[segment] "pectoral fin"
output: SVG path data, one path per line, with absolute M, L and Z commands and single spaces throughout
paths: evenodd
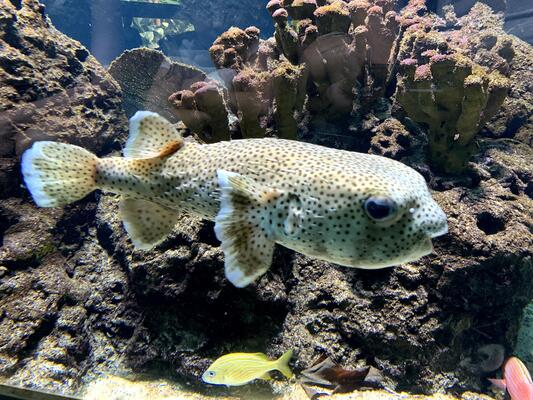
M 178 219 L 178 214 L 174 211 L 149 201 L 136 199 L 126 199 L 121 200 L 120 206 L 120 210 L 125 228 L 132 241 L 136 248 L 145 250 L 150 249 L 164 240 L 167 235 L 171 233 Z
M 221 208 L 215 220 L 215 233 L 221 244 L 225 257 L 225 275 L 236 287 L 243 287 L 254 281 L 254 279 L 263 274 L 271 266 L 274 244 L 270 228 L 266 220 L 261 221 L 261 214 L 265 214 L 270 201 L 274 200 L 281 193 L 276 190 L 264 188 L 251 179 L 235 173 L 220 170 L 217 171 L 219 184 L 221 191 Z
M 267 372 L 261 376 L 260 379 L 266 380 L 269 381 L 267 380 L 272 380 L 272 377 L 271 377 L 269 372 Z

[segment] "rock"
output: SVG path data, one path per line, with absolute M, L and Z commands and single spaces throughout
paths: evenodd
M 205 74 L 196 68 L 188 65 L 171 61 L 160 51 L 144 48 L 125 51 L 120 57 L 113 61 L 109 68 L 109 72 L 119 83 L 123 91 L 124 101 L 124 111 L 129 118 L 138 110 L 147 110 L 156 112 L 173 122 L 179 122 L 178 118 L 172 109 L 172 104 L 167 100 L 171 94 L 186 88 L 194 83 L 206 79 Z
M 0 178 L 1 197 L 19 193 L 20 179 L 18 172 L 18 156 L 36 140 L 52 140 L 65 141 L 85 147 L 100 154 L 118 146 L 124 139 L 124 117 L 121 111 L 120 88 L 88 51 L 77 42 L 68 38 L 55 29 L 43 15 L 44 7 L 33 0 L 16 7 L 17 2 L 4 2 L 0 9 L 0 154 L 2 166 Z
M 113 259 L 121 260 L 123 268 L 132 272 L 132 290 L 136 293 L 144 318 L 128 351 L 128 365 L 136 369 L 161 359 L 181 377 L 195 382 L 213 358 L 230 351 L 264 351 L 274 357 L 290 347 L 296 350 L 295 369 L 305 368 L 321 353 L 329 354 L 345 366 L 355 366 L 368 359 L 388 377 L 390 384 L 427 391 L 477 389 L 486 387 L 480 376 L 458 366 L 463 357 L 473 357 L 484 346 L 491 343 L 503 344 L 508 352 L 513 348 L 522 308 L 532 296 L 533 266 L 531 256 L 532 241 L 528 233 L 532 200 L 525 193 L 525 183 L 532 172 L 525 160 L 533 154 L 528 147 L 487 143 L 482 157 L 475 159 L 481 181 L 472 187 L 454 186 L 453 181 L 439 181 L 439 191 L 434 195 L 449 217 L 450 234 L 436 240 L 436 254 L 391 270 L 366 271 L 334 266 L 277 247 L 273 267 L 255 285 L 241 290 L 235 289 L 225 278 L 223 272 L 223 255 L 214 236 L 212 223 L 184 217 L 170 237 L 152 252 L 133 251 L 128 238 L 122 233 L 115 199 L 107 198 L 100 203 L 97 224 L 99 232 L 113 232 L 107 245 Z
M 72 393 L 80 383 L 88 361 L 99 349 L 95 334 L 87 334 L 88 313 L 85 304 L 96 286 L 102 287 L 100 306 L 106 304 L 105 281 L 111 280 L 128 282 L 119 270 L 101 275 L 94 269 L 92 278 L 72 264 L 72 254 L 89 254 L 81 250 L 88 227 L 83 221 L 94 218 L 94 197 L 68 209 L 38 209 L 29 200 L 28 193 L 22 189 L 19 163 L 21 153 L 36 140 L 55 140 L 78 144 L 100 155 L 120 147 L 125 139 L 126 118 L 123 114 L 120 87 L 84 47 L 57 31 L 45 17 L 42 6 L 35 0 L 2 2 L 0 6 L 0 192 L 0 266 L 1 270 L 0 293 L 0 376 L 12 383 Z M 92 267 L 104 268 L 105 262 L 93 260 Z M 116 310 L 116 304 L 108 303 L 110 308 Z

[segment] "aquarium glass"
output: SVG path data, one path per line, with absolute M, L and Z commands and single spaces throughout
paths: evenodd
M 346 399 L 490 399 L 533 400 L 533 3 L 525 0 L 0 0 L 0 399 Z

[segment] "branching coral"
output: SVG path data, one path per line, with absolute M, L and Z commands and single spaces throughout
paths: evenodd
M 473 49 L 448 23 L 427 12 L 424 0 L 411 0 L 399 11 L 396 0 L 270 0 L 266 6 L 272 17 L 275 28 L 274 38 L 262 40 L 258 29 L 253 27 L 242 29 L 233 27 L 219 37 L 210 49 L 211 57 L 225 85 L 224 97 L 213 97 L 211 105 L 200 106 L 195 90 L 179 92 L 172 98 L 179 112 L 189 111 L 182 119 L 193 131 L 213 139 L 232 136 L 227 128 L 228 112 L 236 116 L 235 137 L 261 137 L 272 134 L 282 137 L 297 138 L 299 128 L 304 132 L 333 124 L 339 130 L 350 126 L 369 131 L 379 122 L 391 117 L 391 104 L 395 102 L 394 114 L 401 122 L 406 116 L 427 130 L 430 160 L 435 168 L 449 172 L 457 172 L 464 168 L 472 152 L 475 135 L 498 110 L 505 99 L 509 83 L 498 71 L 508 72 L 514 51 L 508 42 L 496 43 L 490 35 L 478 40 L 479 57 L 467 53 Z
M 296 138 L 297 127 L 294 116 L 295 112 L 301 111 L 304 104 L 306 89 L 306 70 L 304 66 L 293 65 L 287 61 L 279 60 L 279 53 L 272 40 L 259 40 L 259 29 L 252 27 L 242 29 L 233 27 L 219 37 L 210 49 L 211 56 L 227 89 L 225 98 L 213 96 L 211 103 L 217 107 L 210 106 L 202 107 L 197 99 L 197 94 L 192 87 L 190 91 L 182 91 L 174 94 L 170 99 L 183 117 L 183 121 L 189 128 L 207 141 L 223 139 L 229 139 L 228 120 L 228 110 L 238 117 L 240 134 L 245 138 L 265 137 L 269 125 L 276 124 L 276 133 L 279 137 Z M 191 98 L 194 91 L 194 102 Z
M 427 127 L 431 163 L 435 168 L 448 172 L 457 172 L 463 169 L 472 152 L 474 137 L 480 129 L 497 111 L 505 99 L 509 86 L 509 81 L 496 70 L 490 73 L 461 54 L 449 48 L 446 42 L 442 40 L 436 32 L 413 31 L 405 38 L 401 52 L 402 56 L 411 52 L 412 56 L 401 61 L 396 99 L 412 120 Z

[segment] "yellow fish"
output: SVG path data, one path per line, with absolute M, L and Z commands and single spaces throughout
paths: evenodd
M 237 287 L 245 287 L 269 268 L 276 243 L 310 256 L 342 265 L 360 268 L 381 268 L 415 260 L 433 251 L 431 239 L 447 232 L 446 216 L 431 196 L 424 178 L 413 169 L 397 161 L 378 156 L 339 150 L 302 142 L 269 138 L 226 141 L 212 144 L 202 144 L 184 140 L 170 123 L 156 113 L 137 112 L 130 121 L 130 135 L 123 151 L 124 157 L 99 158 L 82 148 L 72 145 L 47 141 L 37 142 L 22 156 L 22 174 L 35 202 L 42 207 L 61 206 L 80 199 L 97 188 L 122 195 L 120 210 L 126 230 L 137 248 L 150 249 L 164 240 L 174 227 L 182 211 L 215 221 L 215 232 L 224 252 L 226 277 Z
M 212 363 L 202 376 L 202 380 L 207 383 L 220 385 L 235 386 L 244 385 L 256 379 L 270 379 L 269 371 L 278 370 L 287 378 L 291 378 L 293 374 L 288 364 L 294 351 L 289 350 L 276 360 L 270 360 L 264 353 L 233 353 L 222 356 Z

